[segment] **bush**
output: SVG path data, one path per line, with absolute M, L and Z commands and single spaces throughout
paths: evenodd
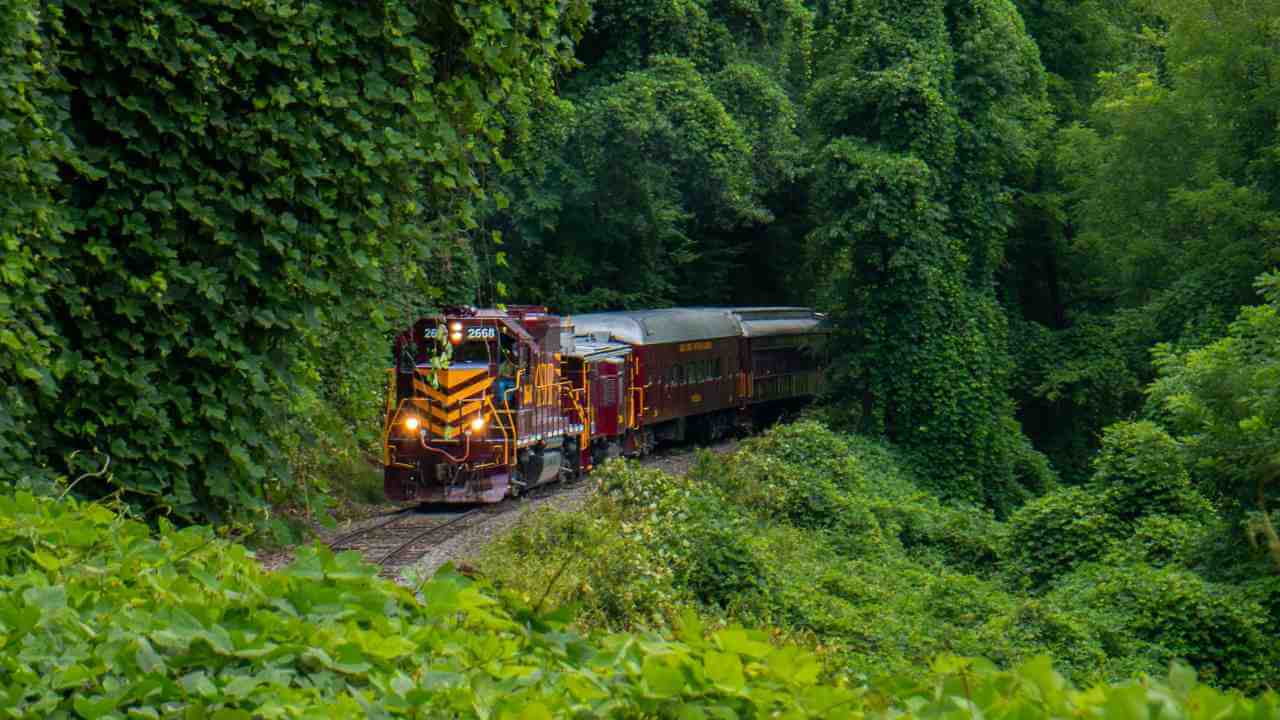
M 845 556 L 885 553 L 889 543 L 923 559 L 973 571 L 994 566 L 1000 545 L 1001 529 L 989 512 L 970 506 L 944 503 L 920 488 L 904 460 L 882 443 L 860 437 L 839 435 L 817 421 L 807 421 L 777 427 L 744 443 L 731 457 L 706 455 L 690 474 L 691 481 L 717 487 L 728 502 L 767 521 L 784 519 L 800 527 L 829 531 L 834 546 Z
M 1177 441 L 1155 423 L 1144 421 L 1115 423 L 1104 430 L 1102 448 L 1093 463 L 1093 472 L 1088 485 L 1102 492 L 1106 513 L 1122 521 L 1132 521 L 1147 515 L 1189 516 L 1212 513 L 1212 507 L 1193 487 L 1182 457 L 1182 450 Z
M 1184 466 L 1179 445 L 1156 424 L 1148 422 L 1122 422 L 1108 427 L 1089 482 L 1083 487 L 1058 490 L 1028 503 L 1012 515 L 1005 554 L 1011 570 L 1025 586 L 1040 587 L 1085 561 L 1097 560 L 1114 547 L 1120 554 L 1116 557 L 1147 558 L 1160 563 L 1162 558 L 1189 558 L 1194 546 L 1204 536 L 1195 529 L 1216 519 L 1212 505 L 1194 489 Z
M 1134 664 L 1128 658 L 1114 657 L 1108 654 L 1094 628 L 1084 619 L 1050 602 L 1037 598 L 1026 598 L 1013 604 L 1003 612 L 993 613 L 978 633 L 982 656 L 1001 665 L 1015 665 L 1041 653 L 1051 654 L 1060 668 L 1076 682 L 1093 683 L 1150 669 L 1145 661 Z
M 1203 564 L 1207 548 L 1211 541 L 1210 536 L 1218 526 L 1198 518 L 1175 517 L 1164 515 L 1154 515 L 1139 519 L 1133 528 L 1132 534 L 1114 541 L 1106 556 L 1108 564 L 1144 563 L 1155 566 L 1171 565 L 1183 567 L 1195 567 Z
M 1040 587 L 1084 561 L 1098 559 L 1123 531 L 1125 527 L 1105 511 L 1105 506 L 1098 494 L 1086 488 L 1065 488 L 1051 493 L 1026 504 L 1010 517 L 1005 556 L 1018 583 L 1025 587 Z
M 726 609 L 738 604 L 754 602 L 753 595 L 768 595 L 768 572 L 749 546 L 749 539 L 754 533 L 754 528 L 732 514 L 723 512 L 711 502 L 703 500 L 691 506 L 690 520 L 680 526 L 669 528 L 670 535 L 679 535 L 683 552 L 676 565 L 676 580 L 701 603 Z
M 1188 661 L 1214 684 L 1243 688 L 1259 688 L 1280 683 L 1280 651 L 1267 627 L 1269 618 L 1262 605 L 1234 586 L 1207 582 L 1193 572 L 1171 567 L 1158 568 L 1142 564 L 1115 566 L 1093 564 L 1082 567 L 1064 579 L 1045 600 L 1086 619 L 1103 642 L 1108 655 L 1148 658 L 1151 668 L 1166 667 L 1172 659 Z
M 633 532 L 625 532 L 606 515 L 593 512 L 561 512 L 548 509 L 534 512 L 518 521 L 512 531 L 487 547 L 476 561 L 481 573 L 499 586 L 517 592 L 523 602 L 546 609 L 568 606 L 577 608 L 579 623 L 589 627 L 623 629 L 666 624 L 676 613 L 678 602 L 689 599 L 673 585 L 674 568 L 661 562 L 648 545 L 651 535 L 646 528 L 627 528 Z

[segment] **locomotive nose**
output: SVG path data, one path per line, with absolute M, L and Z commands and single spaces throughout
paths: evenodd
M 431 436 L 438 438 L 457 438 L 466 433 L 481 433 L 488 423 L 486 400 L 494 383 L 494 378 L 487 366 L 454 366 L 438 370 L 426 368 L 419 370 L 420 377 L 415 379 L 415 390 L 426 402 L 426 425 Z

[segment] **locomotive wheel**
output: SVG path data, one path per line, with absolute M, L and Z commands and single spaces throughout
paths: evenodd
M 581 476 L 582 472 L 581 467 L 581 455 L 577 439 L 566 439 L 563 448 L 561 471 L 561 476 L 570 479 L 575 479 Z

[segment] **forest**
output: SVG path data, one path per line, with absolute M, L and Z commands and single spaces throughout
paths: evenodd
M 1268 0 L 301 0 L 0 0 L 0 686 L 0 708 L 13 717 L 543 717 L 954 716 L 1280 717 L 1280 277 L 1280 4 Z M 377 455 L 390 336 L 445 303 L 540 303 L 562 312 L 699 305 L 808 305 L 828 314 L 834 330 L 827 391 L 798 422 L 773 428 L 728 457 L 704 455 L 685 478 L 612 462 L 582 512 L 542 514 L 485 551 L 480 580 L 446 570 L 410 591 L 379 580 L 362 564 L 315 548 L 275 574 L 262 571 L 239 539 L 288 538 L 282 505 L 322 515 Z

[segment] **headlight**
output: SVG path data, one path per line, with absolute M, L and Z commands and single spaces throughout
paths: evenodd
M 420 420 L 416 417 L 410 416 L 404 422 L 404 426 L 407 431 L 412 432 L 417 431 L 420 426 Z
M 470 428 L 475 432 L 479 432 L 483 430 L 486 425 L 486 419 L 482 416 L 474 419 L 471 423 Z

